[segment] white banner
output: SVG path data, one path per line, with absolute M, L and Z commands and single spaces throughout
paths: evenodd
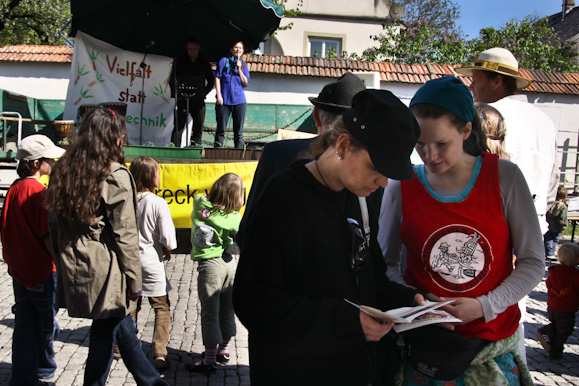
M 64 114 L 64 120 L 77 120 L 79 106 L 87 104 L 114 103 L 127 103 L 126 123 L 129 134 L 129 145 L 143 145 L 151 142 L 156 146 L 164 146 L 170 142 L 174 121 L 174 99 L 170 97 L 170 90 L 168 83 L 173 59 L 164 56 L 143 54 L 123 50 L 104 42 L 78 31 L 75 38 L 75 45 L 71 68 L 71 78 L 69 83 Z

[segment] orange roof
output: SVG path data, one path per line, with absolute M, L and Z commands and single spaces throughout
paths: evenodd
M 383 62 L 378 63 L 344 59 L 328 59 L 284 56 L 274 55 L 262 55 L 246 54 L 243 59 L 251 64 L 251 71 L 257 73 L 273 73 L 283 75 L 298 75 L 328 77 L 338 77 L 348 71 L 379 71 L 381 81 L 414 84 L 422 84 L 431 79 L 449 75 L 458 76 L 467 86 L 471 84 L 471 78 L 457 73 L 454 69 L 460 66 L 429 63 L 412 65 Z M 521 69 L 521 75 L 533 80 L 532 85 L 522 91 L 530 92 L 579 95 L 579 73 L 555 73 L 538 70 Z M 273 70 L 267 63 L 279 63 Z
M 422 84 L 430 79 L 448 75 L 454 75 L 458 77 L 468 86 L 471 82 L 471 78 L 458 74 L 454 69 L 459 65 L 448 65 L 428 63 L 411 65 L 383 62 L 377 63 L 346 59 L 327 59 L 308 57 L 299 57 L 275 55 L 263 55 L 245 54 L 243 59 L 251 65 L 251 72 L 258 73 L 300 76 L 308 76 L 336 78 L 348 71 L 373 71 L 380 72 L 380 81 L 414 84 Z M 0 47 L 0 61 L 19 62 L 37 62 L 70 63 L 72 59 L 73 48 L 65 46 L 24 45 Z M 579 73 L 553 73 L 540 70 L 531 70 L 521 69 L 521 75 L 533 80 L 532 85 L 522 91 L 530 92 L 579 95 Z
M 0 47 L 0 61 L 19 62 L 39 62 L 62 63 L 70 63 L 72 59 L 73 47 L 63 46 L 31 45 L 15 45 L 13 46 L 8 46 Z

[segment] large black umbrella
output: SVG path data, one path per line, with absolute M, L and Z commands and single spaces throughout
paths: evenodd
M 258 44 L 266 39 L 278 28 L 283 11 L 281 7 L 267 0 L 71 0 L 72 20 L 72 35 L 80 31 L 118 47 L 130 51 L 175 57 L 185 52 L 185 44 L 188 38 L 197 38 L 201 45 L 203 54 L 208 60 L 216 61 L 229 54 L 229 46 L 234 42 L 243 41 L 247 50 L 257 48 Z

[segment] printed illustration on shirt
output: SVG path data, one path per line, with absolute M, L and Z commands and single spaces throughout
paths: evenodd
M 437 285 L 445 289 L 457 292 L 467 291 L 479 285 L 489 273 L 492 259 L 492 252 L 488 240 L 477 230 L 468 226 L 459 224 L 453 224 L 437 230 L 429 237 L 424 247 L 422 257 L 427 270 Z

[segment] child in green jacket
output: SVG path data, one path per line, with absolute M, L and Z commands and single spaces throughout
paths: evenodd
M 236 332 L 235 318 L 232 303 L 232 292 L 239 250 L 233 238 L 239 227 L 241 218 L 239 212 L 244 203 L 244 191 L 243 182 L 240 177 L 233 173 L 227 173 L 218 179 L 212 187 L 208 196 L 200 195 L 195 196 L 193 209 L 191 238 L 192 246 L 191 259 L 198 262 L 198 292 L 201 305 L 201 318 L 203 342 L 205 349 L 203 360 L 186 365 L 189 371 L 207 374 L 216 373 L 217 363 L 227 363 L 229 359 L 229 342 Z

